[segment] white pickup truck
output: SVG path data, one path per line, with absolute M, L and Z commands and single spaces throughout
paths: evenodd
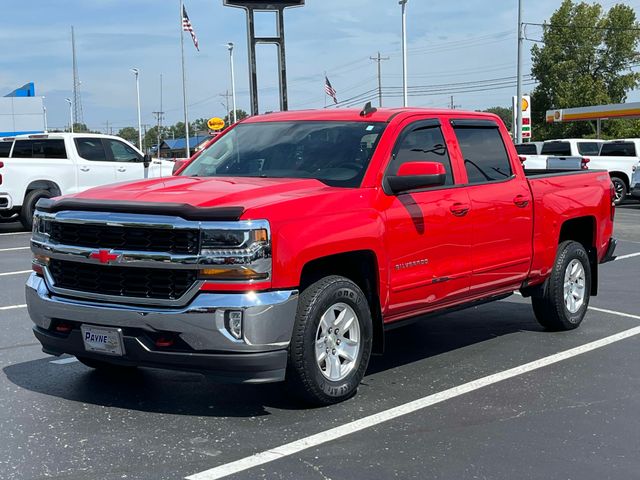
M 26 228 L 31 228 L 33 212 L 36 202 L 40 199 L 75 193 L 94 187 L 116 182 L 142 179 L 146 176 L 151 177 L 170 176 L 172 172 L 173 162 L 154 159 L 143 155 L 135 146 L 119 137 L 97 134 L 59 133 L 20 135 L 0 141 L 0 220 L 12 220 L 19 219 Z
M 598 155 L 601 146 L 603 142 L 601 140 L 583 139 L 561 139 L 544 141 L 539 155 L 526 155 L 522 156 L 523 165 L 526 171 L 530 172 L 534 171 L 559 170 L 579 170 L 591 167 L 589 163 L 592 157 Z
M 639 168 L 640 160 L 640 139 L 625 139 L 608 141 L 603 144 L 599 156 L 591 157 L 591 162 L 588 167 L 595 169 L 606 169 L 609 173 L 615 189 L 616 198 L 615 203 L 618 204 L 622 203 L 633 189 L 633 185 L 632 178 L 635 171 Z

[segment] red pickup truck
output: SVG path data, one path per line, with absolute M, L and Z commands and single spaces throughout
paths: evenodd
M 306 400 L 318 404 L 336 403 L 354 394 L 365 373 L 371 353 L 382 353 L 386 328 L 417 317 L 504 298 L 517 291 L 532 299 L 535 317 L 551 331 L 577 328 L 598 288 L 598 265 L 613 258 L 614 194 L 607 171 L 557 172 L 526 177 L 506 128 L 497 116 L 484 113 L 422 109 L 375 109 L 368 106 L 363 110 L 331 110 L 278 113 L 252 117 L 232 127 L 174 176 L 96 188 L 71 196 L 39 201 L 35 215 L 32 241 L 33 271 L 25 290 L 35 334 L 48 354 L 72 354 L 90 368 L 123 369 L 144 366 L 205 372 L 227 381 L 256 382 L 284 381 Z

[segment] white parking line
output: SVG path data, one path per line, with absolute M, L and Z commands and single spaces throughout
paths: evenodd
M 26 250 L 31 248 L 29 247 L 11 247 L 13 248 L 8 248 L 0 249 L 0 252 L 16 251 L 21 250 Z
M 31 234 L 31 232 L 9 232 L 7 233 L 0 233 L 0 236 L 5 236 L 20 235 Z
M 626 255 L 618 256 L 615 259 L 615 261 L 618 261 L 627 259 L 640 256 L 640 252 L 636 253 Z
M 50 363 L 55 364 L 60 364 L 58 365 L 73 363 L 78 361 L 76 357 L 70 357 L 66 358 L 50 361 Z
M 25 304 L 19 304 L 21 305 L 2 306 L 0 307 L 0 311 L 7 310 L 18 309 L 25 308 L 28 306 Z
M 17 271 L 0 273 L 0 276 L 6 276 L 23 274 L 32 272 L 32 270 L 25 270 L 21 271 Z

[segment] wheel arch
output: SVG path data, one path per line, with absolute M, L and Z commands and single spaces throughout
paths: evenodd
M 617 171 L 613 171 L 609 172 L 610 177 L 615 177 L 620 179 L 624 182 L 627 189 L 628 191 L 630 187 L 630 180 L 628 176 L 625 172 L 619 171 L 615 170 Z
M 564 222 L 561 227 L 558 241 L 558 245 L 569 240 L 575 241 L 581 244 L 585 249 L 588 254 L 591 272 L 591 282 L 590 291 L 593 296 L 597 295 L 598 287 L 598 264 L 596 244 L 596 237 L 597 233 L 596 226 L 597 225 L 595 217 L 591 216 L 584 216 L 570 219 Z
M 380 298 L 380 281 L 378 260 L 374 251 L 370 250 L 357 250 L 315 258 L 305 263 L 301 272 L 299 285 L 301 291 L 318 280 L 329 275 L 339 275 L 354 281 L 363 292 L 367 298 L 372 316 L 373 338 L 373 353 L 382 354 L 384 350 L 384 333 L 382 313 Z
M 61 190 L 58 184 L 52 180 L 48 180 L 40 179 L 41 180 L 36 180 L 29 183 L 25 191 L 25 198 L 31 191 L 38 190 L 46 190 L 50 192 L 54 196 L 61 196 Z

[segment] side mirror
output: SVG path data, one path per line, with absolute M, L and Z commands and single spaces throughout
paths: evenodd
M 446 181 L 446 171 L 443 165 L 438 162 L 406 162 L 400 166 L 396 176 L 386 176 L 387 183 L 392 193 L 397 194 L 404 193 L 413 190 L 444 185 Z
M 143 158 L 143 163 L 145 168 L 148 168 L 152 161 L 152 158 L 150 154 L 145 154 Z

